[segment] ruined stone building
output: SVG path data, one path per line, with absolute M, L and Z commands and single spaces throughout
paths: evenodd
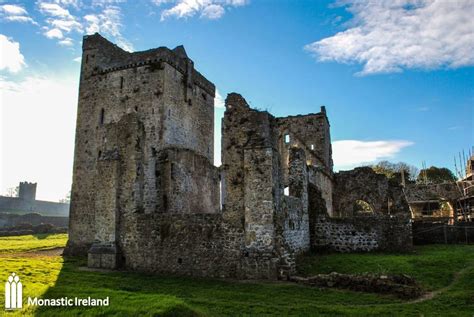
M 129 54 L 97 34 L 84 38 L 77 121 L 69 238 L 66 254 L 88 254 L 89 266 L 107 268 L 123 267 L 133 270 L 199 276 L 242 278 L 282 278 L 294 272 L 296 256 L 314 247 L 325 245 L 355 244 L 367 250 L 383 247 L 382 234 L 371 227 L 333 223 L 330 217 L 346 215 L 334 207 L 349 208 L 342 195 L 336 195 L 338 176 L 333 173 L 330 126 L 324 106 L 319 113 L 277 118 L 267 112 L 251 109 L 241 94 L 228 94 L 222 126 L 222 167 L 213 166 L 214 108 L 215 86 L 197 71 L 181 45 L 171 50 L 165 47 Z M 366 195 L 375 208 L 385 209 L 384 204 L 391 196 L 394 212 L 406 213 L 405 205 L 391 185 L 385 184 L 375 196 Z M 318 236 L 325 233 L 348 237 L 345 242 L 338 238 L 327 241 Z M 376 182 L 372 184 L 363 184 L 365 189 L 380 185 Z M 354 198 L 360 185 L 352 184 Z M 406 238 L 400 245 L 408 243 Z

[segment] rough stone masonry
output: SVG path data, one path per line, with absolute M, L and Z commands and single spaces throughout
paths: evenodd
M 333 208 L 333 196 L 335 191 L 329 121 L 324 107 L 317 113 L 278 118 L 265 111 L 252 110 L 241 95 L 232 93 L 227 96 L 222 127 L 222 167 L 213 166 L 214 114 L 215 86 L 197 71 L 181 45 L 171 50 L 163 47 L 141 52 L 127 53 L 98 34 L 84 36 L 78 108 L 70 216 L 70 233 L 66 254 L 88 255 L 88 266 L 103 268 L 126 268 L 132 270 L 198 276 L 240 278 L 285 278 L 295 272 L 297 256 L 307 251 L 319 241 L 318 219 L 348 214 Z

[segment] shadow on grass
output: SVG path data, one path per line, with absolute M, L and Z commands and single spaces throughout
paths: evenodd
M 169 294 L 164 294 L 158 289 L 154 291 L 154 281 L 145 275 L 122 272 L 99 272 L 86 269 L 86 258 L 65 256 L 63 265 L 54 286 L 50 287 L 42 297 L 44 299 L 57 299 L 66 297 L 70 299 L 78 298 L 83 299 L 102 299 L 109 298 L 109 306 L 71 306 L 65 307 L 41 306 L 36 309 L 35 316 L 113 316 L 200 316 L 204 315 L 187 305 L 183 300 Z
M 264 315 L 330 316 L 340 314 L 350 306 L 399 303 L 400 301 L 391 297 L 384 297 L 371 294 L 309 287 L 288 283 L 265 281 L 248 281 L 244 282 L 224 280 L 164 276 L 132 272 L 110 271 L 94 271 L 86 268 L 86 258 L 64 257 L 64 264 L 54 285 L 47 290 L 42 298 L 89 298 L 101 299 L 109 297 L 109 307 L 40 307 L 35 311 L 35 316 L 98 316 L 207 316 Z

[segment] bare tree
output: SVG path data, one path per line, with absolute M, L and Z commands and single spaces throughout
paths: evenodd
M 12 187 L 7 189 L 6 197 L 18 197 L 19 195 L 19 186 L 15 186 L 17 187 Z

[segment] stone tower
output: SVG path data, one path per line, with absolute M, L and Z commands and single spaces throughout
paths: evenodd
M 36 195 L 37 183 L 21 182 L 20 181 L 18 195 L 20 199 L 27 201 L 33 201 L 36 199 Z
M 136 242 L 131 234 L 139 216 L 167 212 L 213 212 L 219 209 L 218 182 L 218 172 L 213 165 L 214 100 L 215 86 L 194 69 L 194 64 L 181 45 L 172 50 L 162 47 L 141 52 L 128 53 L 97 34 L 84 36 L 77 119 L 70 217 L 70 236 L 66 252 L 73 254 L 88 254 L 93 266 L 116 267 L 126 244 Z M 179 173 L 181 183 L 177 184 L 170 174 Z M 195 170 L 199 170 L 200 177 L 196 177 Z

